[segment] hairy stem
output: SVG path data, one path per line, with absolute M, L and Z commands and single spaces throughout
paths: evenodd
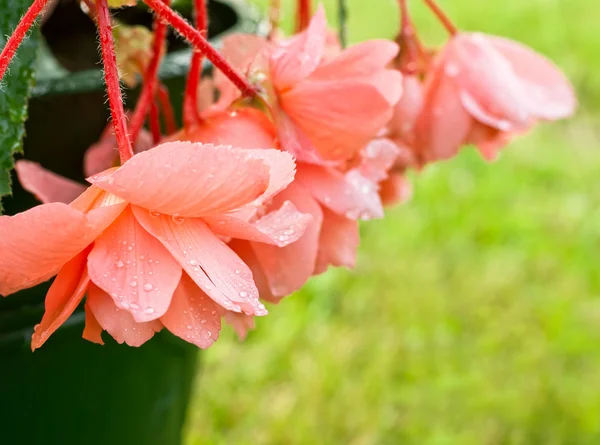
M 149 63 L 144 76 L 144 84 L 135 108 L 129 127 L 129 132 L 131 139 L 135 142 L 143 125 L 147 115 L 152 105 L 157 87 L 158 72 L 162 59 L 166 36 L 167 36 L 167 24 L 156 18 L 154 29 L 153 52 L 152 58 Z M 162 0 L 166 5 L 170 4 L 171 0 Z
M 48 0 L 35 0 L 25 14 L 21 19 L 16 28 L 8 40 L 0 55 L 0 79 L 1 81 L 9 65 L 22 41 L 31 27 L 36 18 L 38 17 L 48 2 Z
M 159 83 L 157 92 L 157 96 L 159 101 L 166 128 L 167 134 L 174 134 L 177 130 L 177 124 L 175 119 L 174 110 L 170 98 L 169 91 L 166 86 L 161 83 Z
M 312 4 L 311 0 L 297 0 L 296 21 L 296 32 L 300 32 L 307 28 L 309 24 L 312 10 Z
M 424 0 L 425 4 L 429 7 L 434 14 L 446 29 L 450 35 L 455 35 L 458 31 L 457 27 L 455 26 L 449 18 L 437 4 L 435 0 Z
M 338 6 L 339 28 L 339 33 L 338 33 L 341 46 L 344 48 L 347 46 L 347 32 L 348 10 L 346 0 L 338 0 Z
M 133 156 L 132 148 L 127 129 L 127 119 L 125 114 L 121 92 L 115 51 L 109 10 L 107 0 L 96 0 L 96 4 L 98 24 L 104 70 L 105 79 L 115 135 L 122 164 Z
M 159 0 L 143 0 L 158 16 L 163 21 L 167 22 L 187 40 L 192 44 L 195 49 L 201 51 L 213 64 L 218 69 L 239 88 L 243 95 L 252 97 L 258 94 L 256 89 L 246 80 L 227 62 L 223 56 L 211 46 L 205 37 L 184 19 L 169 7 Z
M 194 51 L 193 53 L 187 80 L 184 98 L 183 119 L 185 128 L 189 128 L 195 124 L 200 120 L 198 109 L 198 88 L 201 78 L 203 54 L 201 51 Z M 206 0 L 194 0 L 195 16 L 195 23 L 197 31 L 201 33 L 203 37 L 207 37 L 208 31 L 208 21 L 206 4 Z

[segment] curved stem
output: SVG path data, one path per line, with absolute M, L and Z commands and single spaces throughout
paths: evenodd
M 338 0 L 338 6 L 339 28 L 339 38 L 342 48 L 345 48 L 347 45 L 347 30 L 348 10 L 346 0 Z
M 150 107 L 150 113 L 149 118 L 150 128 L 153 139 L 153 143 L 156 144 L 160 141 L 161 137 L 161 131 L 159 114 L 159 110 L 157 104 L 153 101 Z
M 178 14 L 159 0 L 143 0 L 158 16 L 161 20 L 168 23 L 193 45 L 195 49 L 201 51 L 213 64 L 217 68 L 222 71 L 224 75 L 238 87 L 244 96 L 253 96 L 257 95 L 257 90 L 234 69 L 219 52 L 212 47 L 203 35 Z
M 311 0 L 297 0 L 296 19 L 296 33 L 300 32 L 307 28 L 309 24 L 312 10 L 312 4 Z
M 46 5 L 49 0 L 35 0 L 20 21 L 0 54 L 0 79 L 1 81 L 9 65 L 22 41 L 31 27 L 36 18 L 38 17 Z
M 147 68 L 144 77 L 144 83 L 129 126 L 129 133 L 132 140 L 135 143 L 153 102 L 157 86 L 157 82 L 158 72 L 162 59 L 164 44 L 167 34 L 167 24 L 160 20 L 156 19 L 155 24 L 153 46 L 153 55 Z M 170 4 L 171 0 L 161 0 L 166 4 Z
M 449 18 L 437 4 L 435 0 L 424 0 L 425 4 L 427 5 L 440 21 L 446 29 L 450 35 L 455 35 L 458 31 L 457 27 L 455 26 Z
M 177 130 L 177 126 L 173 109 L 170 98 L 169 91 L 166 86 L 159 82 L 157 93 L 158 100 L 159 100 L 165 124 L 167 134 L 174 134 Z
M 127 119 L 124 110 L 122 98 L 112 31 L 110 15 L 108 7 L 107 0 L 96 0 L 98 27 L 99 32 L 106 85 L 112 117 L 112 120 L 121 160 L 121 164 L 125 162 L 133 156 L 132 148 L 127 129 Z
M 185 128 L 188 128 L 199 122 L 200 118 L 198 110 L 198 87 L 201 78 L 203 54 L 201 51 L 194 51 L 193 53 L 185 90 L 183 110 L 183 119 Z M 208 21 L 206 4 L 206 0 L 194 0 L 195 16 L 195 22 L 196 28 L 205 38 L 208 33 Z

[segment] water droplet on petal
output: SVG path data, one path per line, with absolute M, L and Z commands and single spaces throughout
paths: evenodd
M 176 224 L 181 224 L 185 222 L 185 218 L 177 214 L 173 214 L 172 217 L 172 221 Z
M 144 291 L 149 292 L 153 290 L 153 285 L 149 283 L 148 283 L 143 286 Z
M 153 314 L 155 311 L 155 309 L 151 307 L 148 307 L 143 311 L 147 314 Z
M 116 264 L 117 269 L 118 268 L 122 268 L 124 265 L 123 261 L 119 260 Z
M 134 287 L 138 286 L 137 285 L 137 282 L 135 281 L 130 281 L 129 284 L 129 286 Z
M 239 294 L 240 297 L 242 298 L 246 298 L 248 297 L 248 293 L 245 291 L 241 291 Z

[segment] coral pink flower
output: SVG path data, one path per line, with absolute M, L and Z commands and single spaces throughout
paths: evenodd
M 478 146 L 483 155 L 489 159 L 494 158 L 498 150 L 510 140 L 512 135 L 528 131 L 538 120 L 557 120 L 571 115 L 576 107 L 576 99 L 571 85 L 559 69 L 550 61 L 521 44 L 504 38 L 475 33 L 459 33 L 451 38 L 439 54 L 432 70 L 427 76 L 422 107 L 414 123 L 414 151 L 422 163 L 449 158 L 455 155 L 462 145 L 472 143 Z M 395 126 L 403 126 L 403 122 L 395 122 Z M 409 120 L 414 117 L 411 110 Z
M 0 295 L 7 295 L 42 282 L 59 273 L 46 296 L 46 312 L 32 339 L 32 348 L 38 348 L 69 317 L 87 292 L 85 338 L 101 343 L 100 332 L 105 330 L 118 341 L 138 347 L 164 326 L 174 334 L 205 349 L 217 339 L 222 316 L 227 310 L 255 316 L 266 314 L 248 266 L 221 239 L 242 238 L 283 245 L 300 237 L 306 226 L 306 218 L 289 208 L 250 223 L 236 216 L 245 207 L 266 200 L 293 180 L 294 162 L 290 156 L 276 150 L 243 150 L 238 148 L 177 142 L 171 142 L 136 155 L 119 168 L 113 168 L 89 178 L 93 185 L 69 205 L 58 203 L 45 204 L 12 217 L 0 216 L 0 252 Z
M 283 246 L 266 244 L 256 240 L 231 242 L 230 245 L 251 268 L 262 297 L 270 301 L 275 301 L 297 290 L 313 275 L 324 271 L 329 265 L 354 267 L 359 240 L 357 220 L 383 216 L 383 208 L 379 197 L 377 184 L 384 180 L 397 155 L 397 147 L 389 141 L 383 139 L 372 141 L 361 154 L 356 166 L 343 170 L 324 161 L 322 165 L 298 161 L 296 180 L 264 205 L 258 215 L 289 207 L 312 216 L 302 237 L 294 243 Z M 229 141 L 240 147 L 250 149 L 265 146 L 279 146 L 276 127 L 260 110 L 241 108 L 232 113 L 213 113 L 194 129 L 176 134 L 172 138 L 215 143 Z M 236 326 L 246 326 L 243 322 Z
M 385 40 L 373 40 L 354 45 L 340 52 L 330 40 L 324 10 L 321 5 L 306 30 L 292 37 L 271 43 L 256 36 L 234 35 L 225 39 L 223 53 L 239 69 L 264 87 L 275 118 L 283 148 L 296 156 L 297 160 L 312 162 L 316 152 L 323 161 L 345 161 L 353 158 L 385 127 L 392 116 L 394 106 L 400 98 L 402 92 L 401 73 L 386 67 L 398 52 L 398 44 Z M 233 88 L 231 83 L 220 74 L 215 74 L 215 86 L 220 90 L 220 101 L 215 105 L 223 111 L 239 94 Z M 292 132 L 309 142 L 315 153 L 304 151 L 293 152 L 293 147 L 287 147 L 285 135 Z

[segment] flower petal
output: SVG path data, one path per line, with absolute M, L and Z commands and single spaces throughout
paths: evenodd
M 92 283 L 89 287 L 87 300 L 87 304 L 93 315 L 103 330 L 107 331 L 118 343 L 125 343 L 130 346 L 138 347 L 153 337 L 155 333 L 160 331 L 163 326 L 159 320 L 155 320 L 143 323 L 137 323 L 129 312 L 116 307 L 112 298 L 104 291 Z
M 221 327 L 221 316 L 225 311 L 202 291 L 198 287 L 185 273 L 180 284 L 174 294 L 170 307 L 166 314 L 161 317 L 161 322 L 170 332 L 186 341 L 205 349 L 212 345 L 218 338 Z
M 327 23 L 323 6 L 319 5 L 309 25 L 306 30 L 290 38 L 278 41 L 276 45 L 272 50 L 270 55 L 271 73 L 273 83 L 278 90 L 283 90 L 291 87 L 301 80 L 309 76 L 318 66 L 324 54 L 327 35 Z
M 398 143 L 409 144 L 413 143 L 414 137 L 413 133 L 415 122 L 422 108 L 424 99 L 424 94 L 422 81 L 415 75 L 403 75 L 403 94 L 395 107 L 393 116 L 388 127 L 390 132 L 389 136 Z
M 188 142 L 172 142 L 163 144 L 151 150 L 136 155 L 111 174 L 101 174 L 88 178 L 90 182 L 105 190 L 114 194 L 131 203 L 157 212 L 184 217 L 194 217 L 222 213 L 236 209 L 254 200 L 266 190 L 269 182 L 269 169 L 262 161 L 249 159 L 242 149 L 206 144 L 196 144 Z
M 33 286 L 47 280 L 57 273 L 61 267 L 87 247 L 94 239 L 100 226 L 96 220 L 92 221 L 83 213 L 61 203 L 52 203 L 38 206 L 14 216 L 0 216 L 0 253 L 0 294 L 5 296 L 25 288 Z
M 288 153 L 283 151 L 272 149 L 267 150 L 261 149 L 249 149 L 244 151 L 248 159 L 255 160 L 259 160 L 269 167 L 270 177 L 269 183 L 266 190 L 253 204 L 261 205 L 268 201 L 288 186 L 294 180 L 296 169 L 296 165 L 292 156 Z
M 529 100 L 529 110 L 542 119 L 554 120 L 564 118 L 573 114 L 577 105 L 577 101 L 573 87 L 561 70 L 552 62 L 542 55 L 534 51 L 530 48 L 518 42 L 501 37 L 493 36 L 487 36 L 488 40 L 495 49 L 503 54 L 511 64 L 515 73 L 525 85 L 525 91 Z
M 383 217 L 383 208 L 377 190 L 377 185 L 360 174 L 359 170 L 351 170 L 345 174 L 337 170 L 305 164 L 299 167 L 297 179 L 302 186 L 311 193 L 314 198 L 333 211 L 350 219 L 361 219 L 366 220 Z
M 160 242 L 142 228 L 133 215 L 131 209 L 127 208 L 111 226 L 95 241 L 94 246 L 88 258 L 88 272 L 93 282 L 112 297 L 116 306 L 130 312 L 136 322 L 147 322 L 158 318 L 165 314 L 181 278 L 182 268 Z
M 102 334 L 103 330 L 89 307 L 89 303 L 90 302 L 86 301 L 85 306 L 85 325 L 82 337 L 87 340 L 94 343 L 102 345 L 104 344 L 101 334 Z
M 323 207 L 323 222 L 320 235 L 316 270 L 315 273 L 321 273 L 326 271 L 329 265 L 340 267 L 354 268 L 356 263 L 357 250 L 360 242 L 358 222 L 339 215 Z
M 86 270 L 86 260 L 89 249 L 86 249 L 71 260 L 62 268 L 54 281 L 47 294 L 45 300 L 45 313 L 40 323 L 35 328 L 32 338 L 31 347 L 33 351 L 43 345 L 46 341 L 73 313 L 83 298 L 88 286 L 89 280 Z
M 309 278 L 313 275 L 317 256 L 319 236 L 323 217 L 321 207 L 303 187 L 294 182 L 274 199 L 273 205 L 277 205 L 289 199 L 302 213 L 311 214 L 312 218 L 303 236 L 297 241 L 287 246 L 282 248 L 262 243 L 251 243 L 257 260 L 260 265 L 269 285 L 273 297 L 284 297 L 301 288 Z
M 222 55 L 226 58 L 229 64 L 245 76 L 250 68 L 254 60 L 261 51 L 269 45 L 265 38 L 259 36 L 248 34 L 240 34 L 236 33 L 223 38 L 220 50 Z M 214 85 L 219 89 L 219 98 L 214 108 L 223 110 L 230 106 L 241 94 L 238 88 L 219 70 L 215 70 L 214 75 Z
M 450 158 L 457 154 L 462 144 L 464 144 L 471 127 L 474 121 L 470 114 L 465 110 L 456 86 L 451 78 L 445 75 L 443 69 L 437 69 L 432 74 L 426 85 L 425 98 L 422 109 L 415 123 L 415 154 L 423 161 L 436 161 Z
M 524 128 L 531 124 L 532 115 L 527 102 L 527 92 L 525 86 L 516 75 L 512 65 L 503 55 L 492 46 L 490 40 L 481 33 L 457 34 L 450 40 L 441 56 L 440 69 L 460 87 L 460 96 L 464 107 L 479 121 L 504 131 L 511 131 Z
M 341 78 L 360 76 L 369 76 L 376 72 L 385 68 L 398 53 L 399 47 L 397 43 L 384 39 L 373 39 L 353 45 L 347 48 L 332 60 L 322 64 L 317 68 L 311 76 L 311 80 L 337 80 Z
M 375 82 L 368 79 L 352 79 L 335 81 L 304 81 L 280 96 L 281 107 L 304 133 L 323 157 L 328 160 L 342 160 L 351 158 L 384 128 L 392 116 L 393 106 L 381 92 L 379 79 Z M 401 78 L 398 78 L 398 84 L 401 92 Z
M 37 199 L 43 203 L 50 203 L 54 202 L 69 203 L 85 191 L 86 187 L 82 184 L 56 174 L 50 171 L 45 169 L 37 163 L 25 160 L 16 161 L 15 167 L 19 180 L 24 189 L 34 195 Z
M 412 187 L 410 183 L 403 174 L 394 172 L 384 181 L 380 185 L 380 196 L 384 205 L 388 206 L 405 202 L 409 200 L 412 195 Z
M 388 173 L 394 164 L 400 153 L 399 147 L 389 139 L 381 138 L 371 141 L 361 152 L 361 163 L 358 168 L 362 176 L 373 182 L 378 182 L 382 181 L 388 177 Z
M 311 219 L 311 215 L 300 213 L 290 201 L 286 201 L 278 210 L 272 211 L 257 221 L 252 223 L 227 215 L 222 215 L 211 217 L 206 217 L 205 221 L 214 233 L 221 236 L 242 239 L 276 245 L 280 247 L 283 247 L 292 243 L 299 239 L 304 233 Z
M 252 247 L 252 243 L 245 240 L 236 239 L 232 239 L 228 244 L 231 249 L 235 252 L 250 269 L 252 273 L 253 279 L 258 290 L 260 298 L 267 301 L 277 302 L 278 298 L 274 297 L 271 292 L 267 279 L 257 259 Z M 234 312 L 227 311 L 227 313 L 232 313 Z
M 246 338 L 249 331 L 255 329 L 255 322 L 254 317 L 244 314 L 227 311 L 225 314 L 225 321 L 234 328 L 239 339 L 243 341 Z
M 141 208 L 134 207 L 134 214 L 143 227 L 160 241 L 169 251 L 198 286 L 214 300 L 226 309 L 236 311 L 243 311 L 248 314 L 265 315 L 266 311 L 264 307 L 258 300 L 258 291 L 253 281 L 251 271 L 235 253 L 213 233 L 201 219 L 191 218 L 175 220 L 167 215 L 151 216 L 149 212 Z

